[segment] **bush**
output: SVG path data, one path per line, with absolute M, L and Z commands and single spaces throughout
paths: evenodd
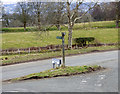
M 88 42 L 92 42 L 96 39 L 93 37 L 84 37 L 82 38 L 76 38 L 74 39 L 75 43 L 80 44 L 78 45 L 86 46 L 87 42 L 90 43 Z

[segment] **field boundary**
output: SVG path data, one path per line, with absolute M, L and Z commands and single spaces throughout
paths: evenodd
M 37 52 L 42 53 L 54 51 L 60 51 L 62 49 L 62 45 L 47 45 L 49 46 L 41 47 L 31 47 L 27 48 L 13 49 L 9 49 L 1 50 L 1 54 L 4 55 L 19 54 L 35 53 L 39 53 Z M 79 49 L 85 47 L 92 47 L 103 46 L 107 46 L 118 45 L 118 43 L 110 43 L 106 44 L 104 43 L 100 43 L 98 44 L 88 44 L 85 46 L 84 46 L 77 44 L 72 45 L 72 49 Z M 65 44 L 65 49 L 68 50 L 69 49 L 67 44 L 66 46 Z

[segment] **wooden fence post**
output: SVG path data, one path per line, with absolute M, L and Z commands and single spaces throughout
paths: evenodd
M 30 47 L 28 52 L 29 54 L 30 52 Z
M 75 47 L 77 50 L 78 48 L 77 43 Z
M 51 50 L 51 47 L 49 47 L 49 50 Z
M 7 49 L 7 54 L 9 54 L 9 51 Z
M 18 48 L 18 52 L 20 55 L 20 50 Z
M 39 46 L 39 48 L 39 53 L 41 50 Z

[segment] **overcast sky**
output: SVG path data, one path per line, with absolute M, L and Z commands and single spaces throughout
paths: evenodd
M 21 0 L 0 0 L 4 3 L 2 4 L 12 4 L 17 2 Z
M 20 1 L 27 1 L 25 0 L 0 0 L 4 3 L 2 4 L 11 4 L 16 3 Z M 66 0 L 26 0 L 29 1 L 41 1 L 45 2 L 56 1 L 68 1 Z M 99 0 L 101 2 L 112 2 L 113 1 L 113 2 L 117 0 Z M 96 0 L 84 0 L 86 1 L 93 2 L 94 1 L 98 1 Z M 72 0 L 74 1 L 76 0 Z M 78 0 L 80 1 L 82 0 Z M 120 0 L 118 0 L 119 2 Z

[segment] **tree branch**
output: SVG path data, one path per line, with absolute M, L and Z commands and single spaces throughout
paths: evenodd
M 88 11 L 89 11 L 96 6 L 98 2 L 96 2 L 93 7 L 90 7 L 82 16 L 75 18 L 74 22 L 72 23 L 74 23 L 79 19 L 80 19 L 88 13 Z
M 70 4 L 71 3 L 67 2 L 67 14 L 69 26 L 71 26 L 71 22 L 70 15 L 71 17 L 70 8 Z
M 76 6 L 73 10 L 74 11 L 71 17 L 71 20 L 76 14 L 79 6 L 83 3 L 84 0 L 82 0 L 82 2 L 79 2 L 79 4 L 76 2 L 77 3 Z

